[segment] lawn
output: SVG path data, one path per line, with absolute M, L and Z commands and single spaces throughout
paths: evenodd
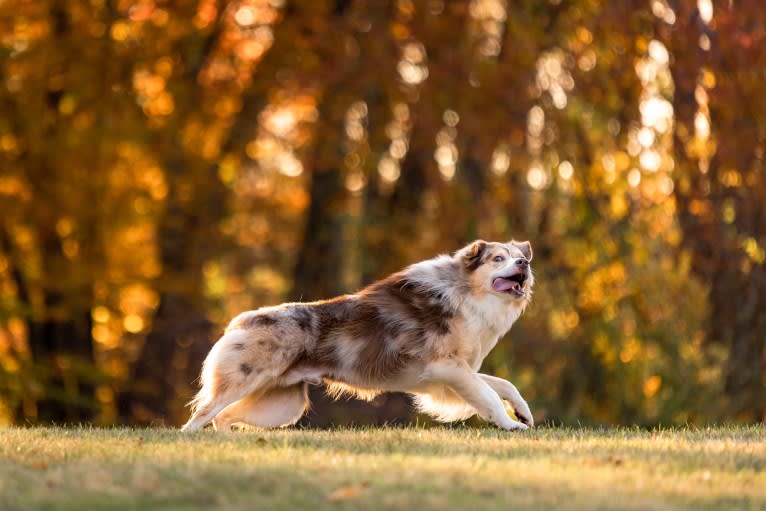
M 493 428 L 374 428 L 321 431 L 294 429 L 217 434 L 209 430 L 187 435 L 170 429 L 29 428 L 0 428 L 0 506 L 1 510 L 62 509 L 245 509 L 249 510 L 400 509 L 426 510 L 469 509 L 541 510 L 546 509 L 709 509 L 713 510 L 766 509 L 766 430 L 761 426 L 646 431 L 637 429 L 538 428 L 528 432 L 510 434 Z

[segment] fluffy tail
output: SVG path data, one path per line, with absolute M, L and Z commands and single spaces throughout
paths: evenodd
M 214 344 L 203 363 L 200 375 L 198 381 L 200 389 L 190 401 L 185 405 L 190 408 L 192 418 L 197 414 L 202 404 L 211 400 L 212 395 L 214 375 L 213 374 L 215 361 L 219 359 L 219 354 L 223 347 L 222 341 L 226 338 L 226 333 Z
M 200 384 L 200 389 L 192 400 L 187 404 L 191 409 L 191 416 L 188 422 L 182 427 L 182 431 L 194 431 L 201 428 L 211 420 L 227 405 L 247 394 L 243 388 L 251 387 L 250 382 L 240 381 L 235 385 L 228 373 L 233 361 L 232 348 L 233 343 L 244 336 L 244 331 L 228 331 L 215 344 L 204 361 L 199 380 Z

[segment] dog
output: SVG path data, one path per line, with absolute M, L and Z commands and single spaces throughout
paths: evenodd
M 233 319 L 203 362 L 200 390 L 190 403 L 192 414 L 183 431 L 196 431 L 212 421 L 215 430 L 227 430 L 236 422 L 267 428 L 291 425 L 298 421 L 309 406 L 308 385 L 325 384 L 330 395 L 349 394 L 369 401 L 381 392 L 400 391 L 412 395 L 419 410 L 445 423 L 477 415 L 505 430 L 525 430 L 535 424 L 528 405 L 512 382 L 478 372 L 486 356 L 524 311 L 531 299 L 534 276 L 530 265 L 533 253 L 529 241 L 501 243 L 477 240 L 454 253 L 419 262 L 372 284 L 357 293 L 311 303 L 290 303 L 244 312 Z M 503 401 L 509 404 L 517 418 L 511 418 Z

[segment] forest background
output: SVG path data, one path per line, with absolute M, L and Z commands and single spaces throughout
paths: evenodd
M 312 300 L 352 291 L 407 264 L 456 249 L 475 238 L 532 240 L 537 280 L 533 304 L 484 365 L 487 371 L 513 380 L 530 403 L 538 421 L 592 424 L 658 424 L 765 421 L 766 409 L 766 182 L 763 178 L 766 139 L 766 11 L 759 0 L 542 0 L 233 0 L 1 0 L 0 5 L 0 423 L 88 422 L 173 425 L 183 422 L 203 358 L 229 318 L 243 310 L 290 300 Z M 388 394 L 370 404 L 317 402 L 303 424 L 318 425 L 413 420 L 405 398 Z

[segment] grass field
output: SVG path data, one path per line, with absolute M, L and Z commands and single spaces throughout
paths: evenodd
M 671 430 L 538 428 L 518 435 L 494 429 L 449 428 L 427 429 L 412 428 L 352 429 L 321 431 L 295 429 L 217 434 L 209 430 L 189 435 L 166 429 L 26 428 L 0 428 L 0 507 L 3 511 L 41 509 L 238 509 L 259 510 L 384 509 L 440 510 L 449 509 L 533 509 L 709 509 L 717 511 L 739 509 L 766 510 L 766 430 L 761 426 Z

